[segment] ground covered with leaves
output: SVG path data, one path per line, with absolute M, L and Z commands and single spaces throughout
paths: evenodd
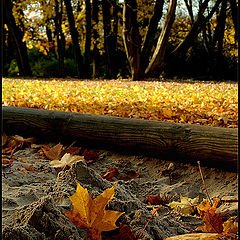
M 114 240 L 161 239 L 178 236 L 174 239 L 200 239 L 200 233 L 205 234 L 203 239 L 238 239 L 237 232 L 238 193 L 236 172 L 228 172 L 214 168 L 209 168 L 196 165 L 185 164 L 148 157 L 127 155 L 123 153 L 83 147 L 74 142 L 69 146 L 65 146 L 60 143 L 42 143 L 33 138 L 24 139 L 20 136 L 8 136 L 4 134 L 2 138 L 4 146 L 2 156 L 2 218 L 3 222 L 2 239 L 32 240 L 37 239 L 41 240 L 92 239 Z M 187 238 L 180 238 L 180 234 L 192 234 Z
M 117 116 L 131 118 L 135 118 L 204 125 L 237 128 L 238 114 L 238 90 L 237 83 L 227 82 L 215 82 L 193 81 L 188 80 L 182 81 L 171 80 L 159 81 L 130 81 L 126 79 L 112 80 L 87 80 L 57 79 L 43 80 L 3 79 L 2 96 L 2 104 L 5 106 L 12 106 L 75 112 Z

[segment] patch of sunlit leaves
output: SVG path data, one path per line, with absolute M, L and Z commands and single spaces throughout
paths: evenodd
M 167 82 L 147 81 L 136 81 L 136 82 L 120 80 L 84 81 L 76 81 L 54 80 L 48 81 L 38 80 L 3 79 L 3 88 L 2 101 L 3 105 L 53 110 L 117 116 L 123 117 L 155 120 L 216 126 L 237 127 L 238 111 L 237 84 L 229 83 L 197 82 L 196 83 L 171 81 Z

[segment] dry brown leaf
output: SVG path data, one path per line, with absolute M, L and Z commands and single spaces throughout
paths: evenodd
M 107 237 L 106 240 L 139 240 L 141 239 L 137 239 L 136 233 L 128 226 L 126 224 L 120 223 L 120 227 L 113 232 L 117 231 L 116 232 L 115 234 L 111 234 L 111 236 Z
M 82 148 L 80 147 L 69 147 L 64 150 L 62 152 L 63 156 L 65 153 L 69 153 L 73 155 L 76 155 L 80 153 Z
M 39 170 L 34 168 L 33 169 L 33 165 L 30 165 L 24 168 L 28 171 L 32 171 L 39 172 Z
M 72 211 L 65 212 L 65 215 L 77 226 L 83 229 L 88 229 L 88 232 L 86 238 L 89 237 L 93 240 L 102 240 L 101 232 L 106 231 L 110 231 L 119 228 L 115 224 L 116 220 L 124 213 L 110 210 L 104 210 L 109 201 L 114 197 L 114 193 L 115 185 L 111 188 L 107 189 L 100 195 L 93 199 L 90 196 L 87 189 L 82 187 L 77 181 L 77 187 L 76 191 L 73 195 L 69 197 L 72 203 L 73 207 Z
M 55 160 L 60 158 L 63 146 L 63 145 L 59 143 L 59 144 L 56 145 L 49 150 L 45 150 L 43 147 L 42 149 L 46 157 L 50 160 Z
M 220 200 L 221 199 L 216 198 L 215 197 L 214 202 L 212 206 L 205 198 L 197 207 L 197 209 L 200 216 L 205 224 L 206 225 L 199 226 L 199 227 L 203 232 L 216 233 L 222 233 L 223 231 L 223 223 L 221 213 L 215 214 L 216 210 L 216 208 Z
M 7 143 L 8 139 L 8 137 L 4 132 L 2 135 L 2 146 L 3 146 Z
M 110 167 L 108 171 L 102 176 L 102 178 L 107 179 L 109 181 L 114 181 L 113 178 L 114 177 L 118 176 L 119 172 L 118 173 L 118 168 L 114 167 Z

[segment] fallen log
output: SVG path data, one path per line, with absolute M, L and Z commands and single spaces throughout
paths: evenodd
M 63 140 L 69 139 L 84 142 L 93 143 L 97 146 L 101 146 L 106 148 L 115 146 L 126 149 L 130 149 L 141 154 L 153 154 L 159 157 L 179 161 L 190 161 L 195 163 L 200 160 L 203 165 L 208 165 L 216 167 L 221 166 L 228 169 L 233 169 L 237 167 L 238 145 L 238 140 L 237 129 L 215 127 L 185 124 L 172 123 L 148 120 L 130 119 L 125 118 L 96 115 L 54 111 L 14 107 L 3 107 L 3 131 L 7 133 L 27 135 L 30 136 L 45 136 L 51 139 L 54 137 Z

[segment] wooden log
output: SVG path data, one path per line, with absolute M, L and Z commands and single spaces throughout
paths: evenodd
M 172 123 L 148 120 L 130 119 L 125 118 L 96 115 L 54 111 L 14 107 L 3 107 L 3 131 L 7 133 L 27 135 L 30 136 L 46 136 L 50 139 L 53 137 L 63 140 L 69 139 L 74 140 L 78 140 L 81 142 L 93 142 L 97 146 L 113 146 L 130 149 L 141 154 L 153 154 L 159 157 L 179 161 L 190 161 L 195 163 L 199 161 L 205 165 L 210 165 L 215 167 L 222 166 L 228 169 L 237 168 L 238 144 L 238 140 L 237 129 L 215 127 L 185 124 Z

